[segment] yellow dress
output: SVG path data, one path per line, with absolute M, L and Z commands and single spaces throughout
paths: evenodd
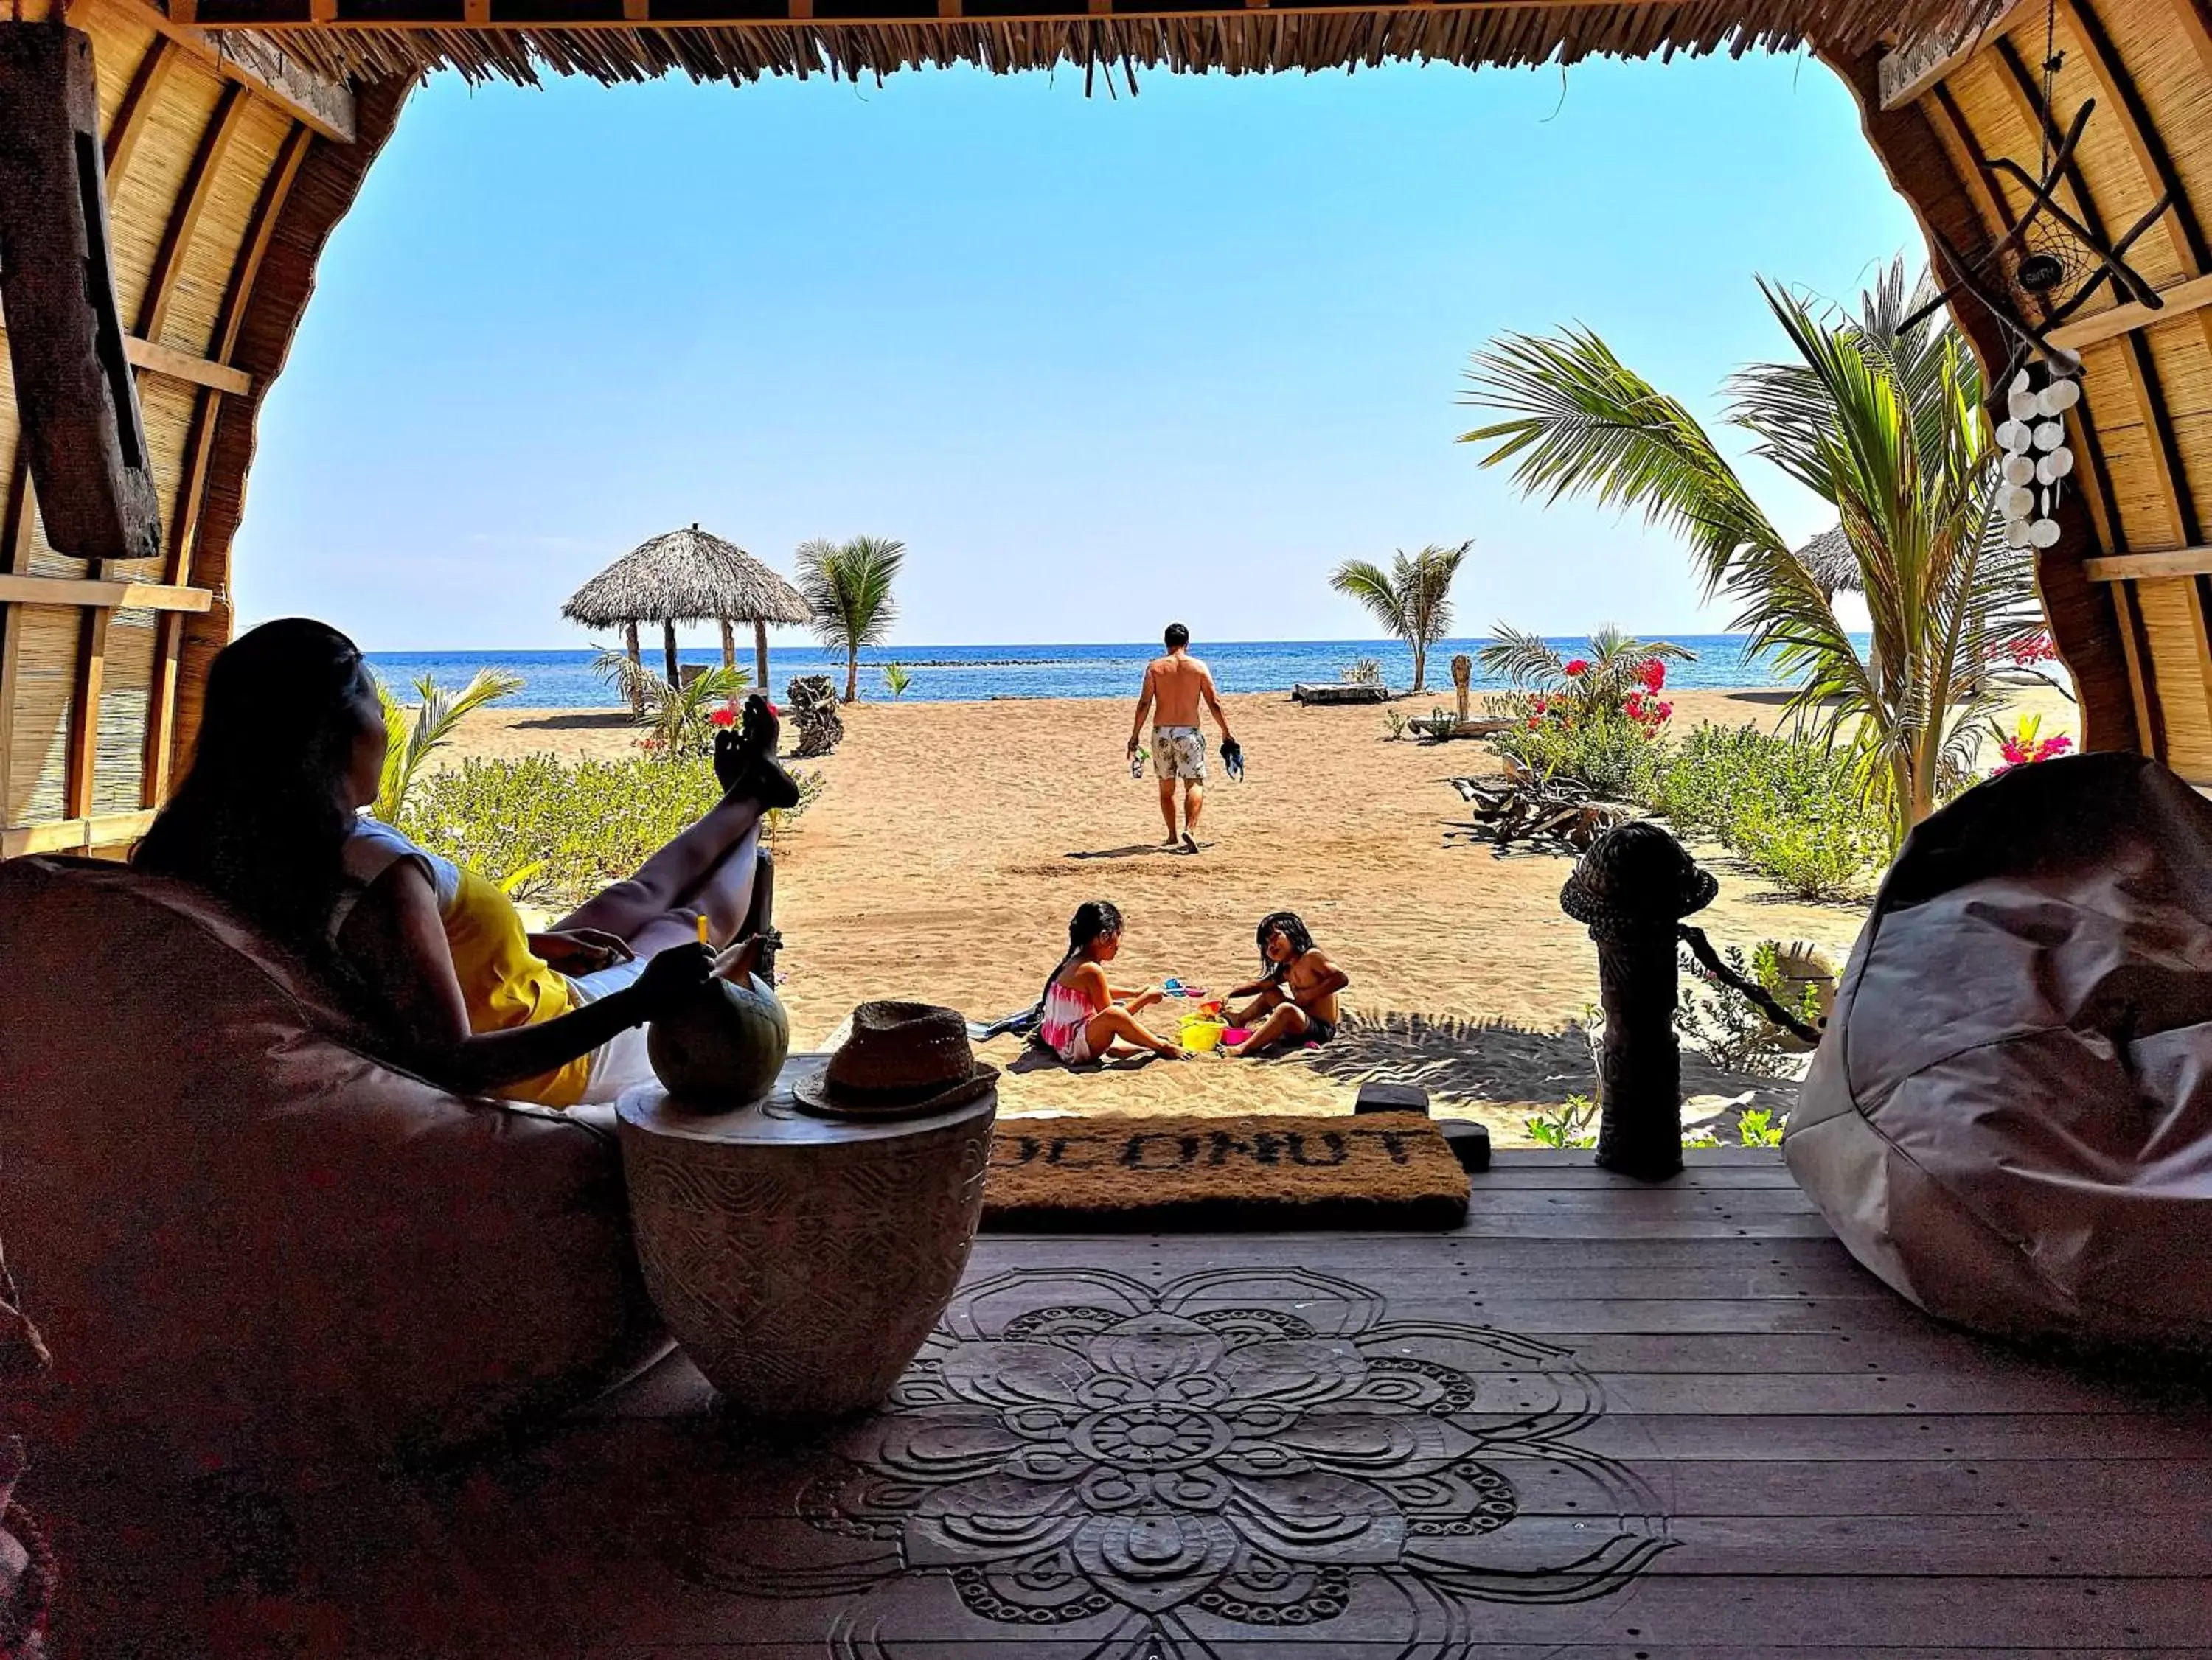
M 431 882 L 473 1033 L 486 1033 L 554 1019 L 574 1009 L 577 1000 L 570 981 L 530 949 L 526 925 L 510 899 L 493 882 L 423 851 L 392 827 L 364 817 L 346 848 L 344 863 L 357 894 L 402 858 L 414 860 Z M 584 1098 L 593 1058 L 588 1054 L 542 1075 L 503 1087 L 502 1096 L 556 1107 L 568 1107 Z

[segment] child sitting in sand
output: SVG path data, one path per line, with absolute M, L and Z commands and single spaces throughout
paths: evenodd
M 1124 923 L 1117 908 L 1109 902 L 1090 901 L 1079 906 L 1069 925 L 1069 949 L 1045 987 L 1036 1037 L 1069 1065 L 1132 1053 L 1115 1047 L 1118 1039 L 1157 1055 L 1189 1058 L 1187 1051 L 1148 1032 L 1135 1018 L 1135 1013 L 1162 1001 L 1164 994 L 1154 987 L 1133 991 L 1112 988 L 1102 966 L 1117 955 Z
M 1349 985 L 1349 978 L 1317 948 L 1302 919 L 1294 912 L 1273 912 L 1260 922 L 1256 932 L 1263 973 L 1260 979 L 1231 991 L 1231 997 L 1254 996 L 1254 1001 L 1228 1015 L 1231 1026 L 1248 1030 L 1243 1042 L 1224 1045 L 1224 1052 L 1235 1056 L 1249 1055 L 1279 1044 L 1326 1043 L 1335 1035 L 1340 1017 L 1338 994 Z

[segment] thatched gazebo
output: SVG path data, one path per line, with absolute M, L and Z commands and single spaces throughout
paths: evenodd
M 646 541 L 587 582 L 562 607 L 562 615 L 587 627 L 622 627 L 630 661 L 640 662 L 639 624 L 657 621 L 663 625 L 666 675 L 672 687 L 680 684 L 675 626 L 681 621 L 716 621 L 720 624 L 724 667 L 735 667 L 734 624 L 749 621 L 755 628 L 757 687 L 767 690 L 769 674 L 768 624 L 804 623 L 812 615 L 805 601 L 790 584 L 737 546 L 702 530 L 696 523 Z
M 1862 592 L 1863 579 L 1858 558 L 1840 524 L 1817 536 L 1796 550 L 1796 557 L 1804 565 L 1824 591 L 1831 597 L 1838 592 Z

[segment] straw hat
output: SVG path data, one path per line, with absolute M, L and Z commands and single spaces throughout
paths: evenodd
M 856 1007 L 848 1034 L 822 1071 L 799 1079 L 792 1089 L 800 1106 L 829 1116 L 853 1118 L 904 1118 L 940 1112 L 975 1100 L 991 1088 L 999 1075 L 997 1068 L 974 1059 L 963 1016 L 953 1009 L 913 1003 L 869 1002 Z

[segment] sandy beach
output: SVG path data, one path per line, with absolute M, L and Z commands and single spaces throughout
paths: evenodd
M 829 787 L 777 845 L 784 996 L 799 1045 L 820 1045 L 864 998 L 917 997 L 990 1019 L 1031 1002 L 1063 948 L 1067 918 L 1084 899 L 1110 899 L 1127 919 L 1115 984 L 1178 978 L 1223 991 L 1256 972 L 1254 925 L 1270 909 L 1295 908 L 1351 977 L 1346 1028 L 1334 1044 L 1273 1061 L 1129 1062 L 1073 1074 L 1009 1038 L 983 1046 L 1006 1073 L 1001 1103 L 1009 1113 L 1347 1112 L 1360 1080 L 1371 1076 L 1425 1084 L 1440 1112 L 1484 1118 L 1501 1142 L 1524 1142 L 1528 1112 L 1594 1088 L 1586 1039 L 1572 1024 L 1597 996 L 1593 946 L 1556 902 L 1567 860 L 1445 842 L 1462 803 L 1448 779 L 1496 769 L 1486 744 L 1389 742 L 1376 708 L 1303 709 L 1279 694 L 1225 700 L 1249 763 L 1242 784 L 1213 777 L 1196 856 L 1161 851 L 1154 785 L 1131 779 L 1123 754 L 1130 705 L 1091 700 L 855 705 L 845 711 L 846 742 L 819 766 Z M 1717 945 L 1804 940 L 1844 957 L 1864 908 L 1786 901 L 1715 846 L 1693 849 L 1720 879 L 1720 898 L 1698 918 Z M 618 754 L 631 740 L 622 712 L 492 708 L 472 716 L 446 756 Z M 1676 730 L 1703 722 L 1773 724 L 1783 694 L 1771 692 L 1676 693 Z M 1786 1105 L 1794 1085 L 1720 1075 L 1686 1052 L 1686 1090 Z M 2071 706 L 2047 694 L 2026 700 L 2050 731 L 2070 728 Z M 1156 1030 L 1171 1029 L 1173 1004 L 1151 1015 Z

